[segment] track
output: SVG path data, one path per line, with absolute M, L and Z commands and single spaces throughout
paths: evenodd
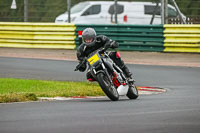
M 155 95 L 142 95 L 136 100 L 129 100 L 125 97 L 122 97 L 118 102 L 113 102 L 106 98 L 94 99 L 86 99 L 65 101 L 43 102 L 14 103 L 8 104 L 0 104 L 0 133 L 9 133 L 13 132 L 20 133 L 41 133 L 39 132 L 48 133 L 60 132 L 67 133 L 76 133 L 80 132 L 87 133 L 123 133 L 143 132 L 154 133 L 168 132 L 185 133 L 198 133 L 200 130 L 200 81 L 200 68 L 190 67 L 155 66 L 139 65 L 128 65 L 134 74 L 138 86 L 152 86 L 166 88 L 170 90 L 166 93 Z M 74 72 L 73 70 L 77 63 L 72 61 L 63 61 L 31 59 L 11 58 L 0 58 L 0 77 L 28 78 L 29 79 L 56 80 L 72 80 L 81 81 L 86 79 L 84 73 Z

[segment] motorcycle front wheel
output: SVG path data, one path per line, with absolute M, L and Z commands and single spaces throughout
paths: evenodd
M 97 75 L 97 79 L 100 86 L 104 92 L 112 101 L 116 101 L 119 100 L 119 95 L 116 88 L 111 84 L 108 78 L 105 74 L 101 72 L 102 73 L 98 73 Z
M 137 88 L 136 88 L 135 84 L 131 84 L 133 85 L 129 86 L 129 91 L 128 89 L 127 97 L 130 99 L 137 99 L 139 95 L 138 92 Z

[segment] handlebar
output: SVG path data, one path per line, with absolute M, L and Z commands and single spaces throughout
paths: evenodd
M 78 71 L 81 66 L 86 62 L 86 58 L 84 58 L 83 61 L 78 64 L 74 70 L 74 71 Z
M 74 70 L 74 71 L 78 71 L 80 67 L 84 64 L 85 64 L 86 60 L 87 62 L 87 57 L 86 57 L 82 60 L 84 61 L 79 62 L 79 63 Z M 104 53 L 108 48 L 103 47 L 101 48 L 100 48 L 93 52 L 91 54 L 95 52 L 99 51 L 99 53 Z

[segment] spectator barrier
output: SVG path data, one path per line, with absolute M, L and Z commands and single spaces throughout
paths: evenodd
M 200 25 L 164 25 L 165 30 L 164 31 L 164 36 L 165 38 L 164 43 L 164 48 L 165 46 L 164 52 L 185 52 L 200 53 Z
M 91 27 L 95 29 L 97 33 L 97 35 L 105 35 L 112 39 L 117 41 L 119 44 L 119 48 L 120 50 L 133 51 L 153 51 L 160 52 L 164 50 L 163 41 L 164 41 L 163 32 L 164 29 L 162 25 L 123 25 L 117 24 L 119 25 L 77 25 L 76 34 L 77 36 L 78 31 L 81 31 L 87 27 Z M 76 44 L 78 47 L 79 43 L 79 39 L 77 38 L 76 38 Z
M 65 23 L 66 24 L 48 23 L 34 23 L 12 22 L 0 22 L 0 47 L 12 47 L 35 48 L 48 48 L 71 49 L 75 49 L 81 44 L 79 43 L 80 39 L 78 33 L 87 27 L 92 27 L 96 30 L 98 35 L 102 34 L 107 36 L 116 41 L 119 42 L 119 50 L 134 51 L 139 51 L 162 52 L 185 52 L 200 53 L 200 25 L 163 25 L 120 25 L 122 24 L 114 25 L 77 25 Z
M 27 23 L 19 22 L 21 23 L 15 22 L 0 22 L 0 47 L 13 47 L 34 48 L 60 48 L 71 49 L 75 49 L 75 41 L 74 41 L 76 37 L 74 33 L 76 28 L 74 24 L 65 24 L 45 23 Z

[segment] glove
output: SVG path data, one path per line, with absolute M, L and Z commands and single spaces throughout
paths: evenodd
M 80 62 L 79 63 L 76 67 L 74 71 L 78 71 L 78 70 L 82 72 L 84 72 L 86 69 L 87 68 L 86 61 L 85 59 L 84 59 Z
M 87 64 L 83 64 L 79 69 L 79 71 L 84 72 L 85 71 L 87 66 L 85 65 Z
M 119 45 L 118 42 L 114 41 L 112 41 L 110 45 L 111 45 L 111 48 L 118 48 Z

